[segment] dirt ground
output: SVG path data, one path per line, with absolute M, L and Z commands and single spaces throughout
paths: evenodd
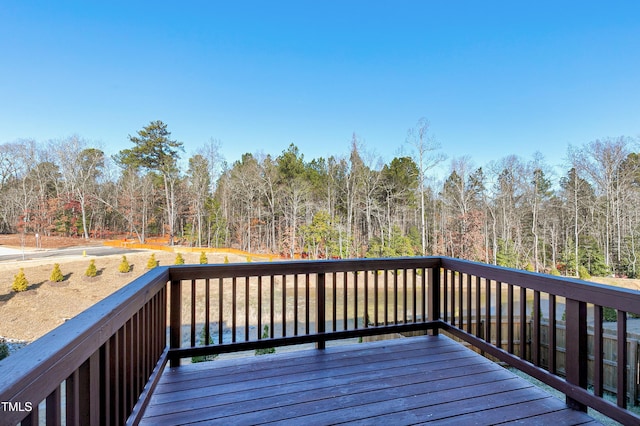
M 132 269 L 131 273 L 118 273 L 118 267 L 122 259 L 122 255 L 105 256 L 71 256 L 36 260 L 0 262 L 0 337 L 30 341 L 37 339 L 56 327 L 145 273 L 147 261 L 152 251 L 136 251 L 126 255 Z M 17 293 L 11 289 L 14 277 L 19 271 L 22 267 L 29 283 L 29 291 Z M 74 239 L 51 238 L 49 248 L 71 247 L 79 243 L 86 246 L 86 241 Z M 160 265 L 174 264 L 176 253 L 162 251 L 153 251 Z M 49 282 L 54 263 L 59 263 L 65 279 L 61 284 Z M 100 275 L 93 278 L 86 277 L 85 272 L 93 258 Z M 182 253 L 186 263 L 199 263 L 199 253 Z M 208 254 L 209 263 L 223 263 L 225 254 Z M 243 262 L 246 258 L 229 254 L 228 257 L 230 262 Z M 9 247 L 6 236 L 0 236 L 0 245 Z

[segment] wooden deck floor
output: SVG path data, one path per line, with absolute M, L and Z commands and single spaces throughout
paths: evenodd
M 332 347 L 323 351 L 311 350 L 238 359 L 219 360 L 167 369 L 160 380 L 141 424 L 150 425 L 199 423 L 233 425 L 270 423 L 315 425 L 347 423 L 354 424 L 450 424 L 454 425 L 515 423 L 522 424 L 550 424 L 558 425 L 599 424 L 585 414 L 568 409 L 564 403 L 499 366 L 445 337 L 422 336 L 418 337 Z

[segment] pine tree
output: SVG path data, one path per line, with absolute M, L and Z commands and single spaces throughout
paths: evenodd
M 52 282 L 61 282 L 64 280 L 64 276 L 61 271 L 59 263 L 55 263 L 49 279 Z
M 122 260 L 118 268 L 118 271 L 121 273 L 126 273 L 130 272 L 131 268 L 131 267 L 127 260 L 126 256 L 122 255 Z
M 158 264 L 157 260 L 155 258 L 155 253 L 152 253 L 150 257 L 147 262 L 147 269 L 152 269 L 159 265 Z
M 185 261 L 181 253 L 177 253 L 177 255 L 175 259 L 175 265 L 182 265 L 186 262 Z
M 96 260 L 92 259 L 85 273 L 86 276 L 89 277 L 96 277 L 98 273 L 95 263 L 95 261 Z
M 224 263 L 226 264 L 230 263 L 229 262 L 228 256 L 225 255 L 224 259 Z
M 208 263 L 208 259 L 205 252 L 203 251 L 200 256 L 199 261 L 200 264 L 206 264 Z
M 14 276 L 14 280 L 12 286 L 12 290 L 16 292 L 20 292 L 25 291 L 28 289 L 29 284 L 24 273 L 24 270 L 21 268 L 18 274 Z

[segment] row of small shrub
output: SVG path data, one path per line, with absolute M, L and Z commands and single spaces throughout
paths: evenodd
M 29 283 L 24 272 L 24 268 L 20 268 L 18 275 L 14 275 L 14 280 L 12 286 L 12 290 L 15 292 L 20 292 L 28 290 Z M 52 282 L 62 282 L 65 278 L 58 263 L 55 263 L 49 279 Z M 88 267 L 85 273 L 85 277 L 95 277 L 99 274 L 94 259 L 91 259 Z M 131 271 L 131 266 L 126 258 L 123 254 L 121 263 L 119 264 L 118 271 L 121 273 L 127 273 Z M 154 253 L 152 253 L 147 263 L 147 269 L 152 269 L 159 265 Z M 176 265 L 184 264 L 185 261 L 181 253 L 178 253 L 175 260 Z M 199 259 L 200 264 L 205 264 L 209 262 L 205 252 L 202 252 Z

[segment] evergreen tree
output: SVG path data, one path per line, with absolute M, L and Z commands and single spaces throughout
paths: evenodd
M 208 259 L 205 252 L 204 251 L 200 253 L 199 263 L 202 264 L 206 264 L 208 263 Z
M 95 261 L 96 260 L 92 259 L 85 273 L 86 276 L 89 277 L 96 277 L 98 273 L 95 263 Z
M 175 260 L 175 265 L 182 265 L 186 262 L 185 261 L 181 253 L 177 253 Z
M 158 266 L 158 262 L 155 257 L 155 253 L 152 253 L 147 262 L 147 269 L 152 269 Z
M 59 263 L 55 263 L 49 279 L 50 279 L 51 282 L 61 282 L 64 280 L 64 276 L 61 271 Z
M 19 272 L 18 274 L 14 276 L 14 280 L 12 286 L 12 290 L 16 292 L 20 292 L 25 291 L 28 289 L 29 284 L 24 272 L 24 268 L 20 268 Z
M 118 271 L 121 273 L 126 273 L 130 272 L 131 268 L 131 267 L 127 260 L 126 255 L 125 257 L 123 254 L 121 263 L 119 264 Z

